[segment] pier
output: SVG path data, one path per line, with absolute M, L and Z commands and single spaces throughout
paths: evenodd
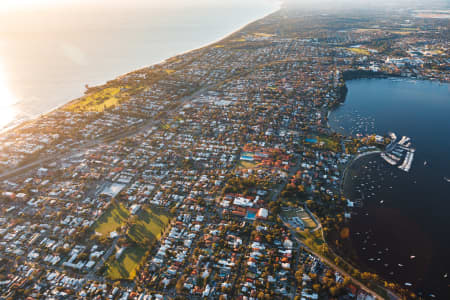
M 397 137 L 395 133 L 390 133 L 392 140 L 390 144 L 386 146 L 386 150 L 379 155 L 385 160 L 385 161 L 391 165 L 396 166 L 400 169 L 408 173 L 413 163 L 415 149 L 410 148 L 411 144 L 411 140 L 408 136 L 403 136 L 397 143 Z

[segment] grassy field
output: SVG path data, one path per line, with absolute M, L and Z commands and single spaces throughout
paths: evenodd
M 361 48 L 346 48 L 346 50 L 348 50 L 354 53 L 362 55 L 370 55 L 370 52 L 368 50 Z
M 105 274 L 106 277 L 112 280 L 118 280 L 122 279 L 131 280 L 136 276 L 136 271 L 141 262 L 145 259 L 145 245 L 149 245 L 153 242 L 161 238 L 162 233 L 169 222 L 169 216 L 165 211 L 156 209 L 146 208 L 148 209 L 141 209 L 137 215 L 132 226 L 127 233 L 128 238 L 136 244 L 127 248 L 117 261 L 114 255 L 110 257 L 107 263 L 107 268 Z M 96 231 L 103 230 L 103 232 L 113 231 L 113 228 L 119 228 L 130 216 L 129 211 L 120 204 L 112 207 L 99 219 Z
M 66 106 L 65 109 L 69 111 L 74 111 L 78 112 L 91 111 L 99 112 L 103 111 L 107 108 L 117 105 L 119 102 L 119 98 L 117 97 L 120 91 L 120 88 L 106 88 L 98 92 L 88 95 L 79 99 L 79 100 L 72 103 Z
M 137 247 L 130 247 L 126 248 L 120 257 L 116 260 L 114 255 L 108 260 L 107 264 L 106 277 L 112 280 L 116 280 L 125 279 L 131 280 L 135 278 L 137 269 L 140 263 L 144 259 L 145 253 L 145 249 L 135 246 Z
M 300 239 L 309 247 L 313 250 L 319 252 L 319 253 L 323 253 L 323 248 L 326 244 L 322 237 L 322 229 L 321 229 L 314 232 L 308 231 L 297 231 L 297 233 Z
M 145 238 L 150 242 L 154 240 L 158 240 L 161 236 L 162 232 L 169 222 L 169 217 L 165 212 L 161 211 L 154 211 L 151 209 L 144 209 L 139 212 L 137 220 L 135 224 L 128 230 L 128 235 L 131 239 L 137 243 L 142 242 Z
M 284 211 L 282 212 L 282 216 L 283 216 L 290 219 L 290 218 L 297 217 L 301 219 L 305 226 L 305 229 L 307 229 L 311 230 L 317 227 L 317 225 L 307 212 L 303 210 L 297 209 L 289 209 L 291 210 Z
M 357 29 L 356 32 L 362 32 L 360 33 L 369 32 L 377 32 L 381 31 L 380 29 L 370 28 L 359 28 L 361 29 Z
M 112 203 L 109 207 L 97 221 L 93 225 L 93 230 L 97 233 L 104 235 L 109 235 L 109 233 L 114 231 L 121 227 L 124 223 L 129 217 L 129 210 L 120 203 Z
M 261 37 L 271 37 L 275 36 L 274 34 L 260 33 L 254 33 L 254 36 Z
M 318 142 L 324 142 L 324 144 L 325 148 L 333 151 L 338 152 L 341 150 L 341 146 L 340 143 L 328 137 L 324 136 L 320 136 L 319 138 L 318 136 Z
M 408 35 L 412 33 L 411 31 L 390 31 L 390 33 L 401 35 Z
M 256 167 L 258 165 L 254 162 L 250 161 L 245 161 L 241 160 L 238 164 L 238 167 L 241 169 L 251 169 Z
M 313 229 L 317 226 L 316 224 L 311 217 L 309 217 L 305 212 L 306 216 L 301 217 L 301 219 L 304 223 L 305 224 L 305 228 L 312 229 Z

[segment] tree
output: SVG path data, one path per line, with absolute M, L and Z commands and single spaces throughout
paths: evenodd
M 177 206 L 176 208 L 175 206 L 170 209 L 170 214 L 175 215 L 177 211 Z
M 340 265 L 341 259 L 339 257 L 335 257 L 334 259 L 334 263 L 338 266 Z
M 186 275 L 184 275 L 180 278 L 181 279 L 177 281 L 176 285 L 176 289 L 177 293 L 182 293 L 184 288 L 184 284 Z
M 329 292 L 332 296 L 336 296 L 338 292 L 338 288 L 335 286 L 333 286 L 329 288 Z
M 300 284 L 302 281 L 303 275 L 303 271 L 300 269 L 296 271 L 295 274 L 295 278 L 298 284 Z

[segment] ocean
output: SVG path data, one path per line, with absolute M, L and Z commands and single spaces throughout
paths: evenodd
M 24 5 L 12 11 L 0 11 L 0 128 L 14 124 L 21 120 L 35 117 L 82 95 L 86 84 L 91 86 L 101 84 L 122 74 L 157 63 L 172 56 L 200 47 L 218 40 L 252 21 L 260 18 L 274 11 L 280 6 L 279 2 L 272 0 L 223 1 L 189 0 L 145 1 L 141 0 L 118 1 L 61 1 L 59 5 L 37 7 Z
M 348 94 L 344 103 L 331 113 L 329 124 L 334 130 L 346 135 L 367 134 L 374 133 L 384 135 L 390 132 L 396 133 L 398 137 L 407 136 L 411 138 L 412 147 L 416 149 L 413 163 L 410 171 L 406 172 L 388 164 L 377 154 L 366 157 L 358 161 L 349 168 L 344 184 L 345 196 L 353 200 L 362 199 L 363 207 L 354 210 L 350 224 L 351 241 L 362 269 L 380 273 L 382 277 L 406 287 L 410 285 L 412 290 L 426 298 L 449 299 L 450 247 L 450 183 L 445 179 L 450 177 L 450 85 L 437 82 L 392 78 L 390 79 L 363 79 L 347 81 Z

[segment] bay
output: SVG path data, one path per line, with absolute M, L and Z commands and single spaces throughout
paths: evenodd
M 363 199 L 363 207 L 355 210 L 350 223 L 352 243 L 356 251 L 360 265 L 366 270 L 375 271 L 390 281 L 397 282 L 402 285 L 412 284 L 412 289 L 425 297 L 430 298 L 434 295 L 439 299 L 446 299 L 450 297 L 449 287 L 450 257 L 450 183 L 444 178 L 450 178 L 450 100 L 449 85 L 436 82 L 392 78 L 388 79 L 360 79 L 347 82 L 348 94 L 344 103 L 331 113 L 329 125 L 336 131 L 346 135 L 386 134 L 393 131 L 400 137 L 404 135 L 411 138 L 412 146 L 416 149 L 415 156 L 410 172 L 405 172 L 388 164 L 377 155 L 366 157 L 353 164 L 349 169 L 344 184 L 345 195 L 352 200 Z

